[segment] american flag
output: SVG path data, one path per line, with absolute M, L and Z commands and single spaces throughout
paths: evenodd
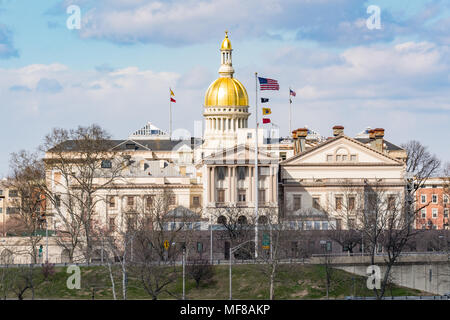
M 260 90 L 279 90 L 279 85 L 277 80 L 276 80 L 265 78 L 258 77 L 260 85 Z

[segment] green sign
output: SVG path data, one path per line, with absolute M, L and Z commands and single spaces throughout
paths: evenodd
M 264 233 L 263 235 L 262 246 L 263 249 L 270 249 L 270 238 L 269 234 Z

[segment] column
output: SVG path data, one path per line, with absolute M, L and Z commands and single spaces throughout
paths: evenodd
M 249 172 L 249 185 L 248 183 L 249 189 L 249 198 L 248 202 L 252 202 L 253 200 L 253 167 L 249 166 L 248 168 Z
M 232 167 L 230 166 L 228 167 L 227 168 L 227 178 L 228 196 L 228 202 L 232 202 L 232 197 L 231 193 L 232 187 L 232 174 L 231 176 Z
M 216 202 L 215 197 L 215 167 L 211 167 L 211 173 L 210 186 L 211 198 L 211 202 Z
M 208 203 L 212 202 L 211 195 L 211 188 L 210 184 L 211 180 L 211 170 L 208 166 L 206 169 L 207 169 L 207 200 Z
M 234 165 L 232 168 L 232 202 L 235 203 L 236 201 L 236 168 Z
M 277 194 L 278 188 L 278 172 L 277 167 L 273 167 L 272 187 L 274 188 L 272 189 L 273 195 L 273 200 L 274 202 L 278 202 Z

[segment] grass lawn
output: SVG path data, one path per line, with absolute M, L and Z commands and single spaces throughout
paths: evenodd
M 97 266 L 81 267 L 81 289 L 67 289 L 66 282 L 70 274 L 66 273 L 67 268 L 57 267 L 55 274 L 45 281 L 40 268 L 34 268 L 35 298 L 40 299 L 92 299 L 93 290 L 95 299 L 113 299 L 110 279 L 107 267 Z M 326 299 L 325 270 L 323 266 L 293 264 L 279 266 L 275 287 L 275 299 Z M 237 265 L 232 268 L 233 299 L 269 299 L 269 284 L 268 277 L 264 274 L 262 265 Z M 186 276 L 186 299 L 229 299 L 229 271 L 228 266 L 214 266 L 215 274 L 211 281 L 202 284 L 197 288 L 194 280 Z M 353 275 L 341 270 L 333 269 L 329 299 L 341 299 L 349 295 L 364 296 L 373 296 L 373 292 L 367 289 L 365 277 Z M 136 274 L 130 273 L 128 285 L 128 299 L 151 299 L 151 297 L 144 289 Z M 182 283 L 181 268 L 177 266 L 176 271 L 178 275 L 177 280 L 169 285 L 167 289 L 171 294 L 164 292 L 157 299 L 172 299 L 181 298 L 182 290 Z M 15 283 L 23 282 L 19 269 L 0 269 L 0 298 L 4 297 L 5 282 L 2 282 L 2 275 L 13 278 Z M 392 295 L 430 295 L 417 290 L 392 285 Z M 122 300 L 122 280 L 120 272 L 117 268 L 114 272 L 117 298 Z M 7 298 L 17 298 L 13 288 L 9 287 L 7 291 Z M 27 289 L 24 298 L 31 298 L 31 291 Z M 386 291 L 387 296 L 391 296 L 391 288 Z

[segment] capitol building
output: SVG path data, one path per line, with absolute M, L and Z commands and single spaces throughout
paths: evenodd
M 162 193 L 168 194 L 169 215 L 174 217 L 174 222 L 164 228 L 176 228 L 176 217 L 189 215 L 192 219 L 191 227 L 196 230 L 209 230 L 210 226 L 222 223 L 228 218 L 221 213 L 226 208 L 238 208 L 241 222 L 254 218 L 256 199 L 258 206 L 258 223 L 263 224 L 275 216 L 294 229 L 307 230 L 323 230 L 345 227 L 346 223 L 338 213 L 345 205 L 357 206 L 358 198 L 350 195 L 342 187 L 363 188 L 369 181 L 383 186 L 388 194 L 401 201 L 405 186 L 405 171 L 406 151 L 384 139 L 385 130 L 381 128 L 367 128 L 355 137 L 346 136 L 343 126 L 336 125 L 324 136 L 309 128 L 300 128 L 293 131 L 291 136 L 280 137 L 277 130 L 259 128 L 258 132 L 248 121 L 251 113 L 255 112 L 254 107 L 250 105 L 246 88 L 236 77 L 233 65 L 233 49 L 227 33 L 220 46 L 220 65 L 217 78 L 206 90 L 203 105 L 203 135 L 187 139 L 174 139 L 155 124 L 149 122 L 125 139 L 111 141 L 111 151 L 127 157 L 128 163 L 112 188 L 98 189 L 97 199 L 103 199 L 96 204 L 95 223 L 116 231 L 125 230 L 128 222 L 138 211 L 151 205 L 155 198 Z M 53 150 L 48 150 L 45 156 L 47 180 L 53 193 L 61 195 L 61 202 L 69 187 L 56 166 L 52 166 Z M 50 229 L 61 230 L 64 224 L 53 203 L 47 215 Z M 63 145 L 68 153 L 76 154 L 77 150 L 69 143 Z M 105 161 L 101 167 L 107 171 L 111 164 Z M 55 257 L 65 254 L 60 252 L 54 252 Z M 259 161 L 256 173 L 255 158 Z M 98 177 L 99 185 L 104 177 Z

